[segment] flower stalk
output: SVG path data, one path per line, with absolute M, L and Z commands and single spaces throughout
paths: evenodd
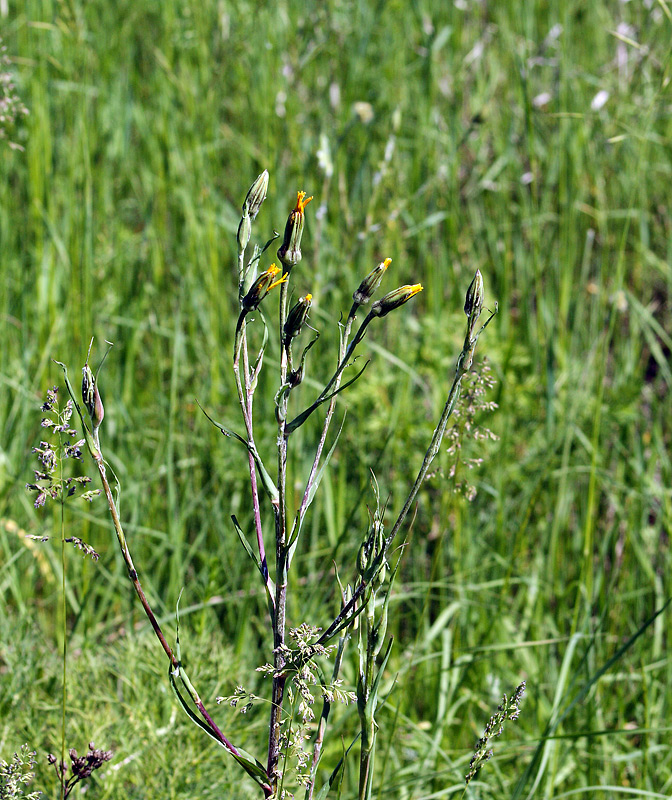
M 373 301 L 392 260 L 386 257 L 360 282 L 341 330 L 335 369 L 313 402 L 293 417 L 287 413 L 303 376 L 306 359 L 317 338 L 313 338 L 296 361 L 293 350 L 304 336 L 314 297 L 308 293 L 301 295 L 288 312 L 290 279 L 301 259 L 306 205 L 313 199 L 300 190 L 286 223 L 282 243 L 277 252 L 278 262 L 259 272 L 259 262 L 272 239 L 261 249 L 256 246 L 247 265 L 246 256 L 255 220 L 268 191 L 268 173 L 265 169 L 251 186 L 244 201 L 238 230 L 238 317 L 235 330 L 232 363 L 244 431 L 241 435 L 214 423 L 226 437 L 236 439 L 247 448 L 252 513 L 257 550 L 249 543 L 237 519 L 233 518 L 237 534 L 259 572 L 268 602 L 268 624 L 273 643 L 272 662 L 262 668 L 271 678 L 268 748 L 264 764 L 232 744 L 214 721 L 183 668 L 178 638 L 175 651 L 169 644 L 144 591 L 127 542 L 108 477 L 99 434 L 105 416 L 97 379 L 86 361 L 83 371 L 81 406 L 75 398 L 65 365 L 61 364 L 66 385 L 84 427 L 84 441 L 96 465 L 120 548 L 132 585 L 169 663 L 169 678 L 176 697 L 189 717 L 220 744 L 258 784 L 265 798 L 280 798 L 288 779 L 288 756 L 299 737 L 297 730 L 312 719 L 310 681 L 317 659 L 335 647 L 336 657 L 329 687 L 321 676 L 322 711 L 312 745 L 312 758 L 309 768 L 307 752 L 297 762 L 306 769 L 296 777 L 306 786 L 306 800 L 312 800 L 333 698 L 356 700 L 360 722 L 359 800 L 371 800 L 374 785 L 378 690 L 393 643 L 386 636 L 389 598 L 396 571 L 389 568 L 388 555 L 414 503 L 442 441 L 464 377 L 471 365 L 478 338 L 495 314 L 478 328 L 484 294 L 482 275 L 477 271 L 465 297 L 466 333 L 447 399 L 414 483 L 392 527 L 386 533 L 377 485 L 374 478 L 375 510 L 358 554 L 356 583 L 341 590 L 342 609 L 326 628 L 287 628 L 289 573 L 307 513 L 340 435 L 325 455 L 325 449 L 339 394 L 361 377 L 367 364 L 345 382 L 344 377 L 374 319 L 383 319 L 423 291 L 420 283 L 402 285 Z M 279 387 L 274 397 L 277 426 L 275 475 L 271 477 L 259 454 L 254 433 L 254 398 L 269 336 L 262 305 L 275 301 L 265 299 L 278 287 Z M 287 468 L 290 437 L 320 406 L 329 403 L 290 527 Z M 358 656 L 356 693 L 338 692 L 339 674 L 349 638 L 357 642 Z M 273 516 L 273 533 L 264 530 L 261 487 L 265 490 Z M 269 566 L 265 544 L 274 538 L 275 564 Z M 263 339 L 256 358 L 249 351 L 255 336 Z M 295 688 L 300 698 L 297 711 L 288 686 Z M 364 307 L 369 309 L 356 328 L 357 315 Z M 253 697 L 240 688 L 234 698 Z M 288 636 L 299 644 L 294 650 L 288 644 Z M 338 635 L 338 644 L 328 645 Z

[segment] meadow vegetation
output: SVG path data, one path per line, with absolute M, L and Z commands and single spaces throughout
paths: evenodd
M 307 405 L 333 373 L 340 314 L 347 315 L 354 289 L 376 263 L 390 256 L 386 290 L 421 281 L 424 291 L 369 332 L 361 350 L 372 362 L 337 407 L 347 422 L 308 517 L 294 567 L 287 615 L 292 624 L 330 622 L 341 607 L 332 565 L 354 570 L 375 474 L 388 509 L 399 509 L 417 473 L 450 386 L 464 335 L 464 294 L 477 268 L 483 273 L 486 305 L 500 310 L 479 343 L 475 367 L 483 377 L 469 391 L 422 491 L 390 603 L 388 633 L 395 639 L 380 692 L 376 796 L 415 800 L 462 794 L 475 744 L 504 694 L 527 681 L 519 719 L 496 742 L 494 756 L 468 786 L 465 797 L 667 797 L 672 791 L 671 525 L 672 233 L 668 207 L 672 165 L 670 74 L 672 11 L 665 1 L 620 2 L 297 2 L 98 0 L 28 0 L 0 5 L 0 30 L 17 94 L 28 110 L 0 144 L 0 755 L 7 763 L 25 742 L 38 753 L 32 789 L 58 796 L 47 752 L 59 752 L 63 617 L 69 645 L 67 741 L 83 753 L 91 740 L 115 755 L 95 773 L 88 791 L 100 798 L 249 798 L 256 785 L 177 708 L 155 641 L 134 595 L 102 499 L 67 505 L 67 529 L 101 554 L 97 561 L 67 550 L 64 612 L 58 507 L 37 508 L 23 486 L 32 479 L 45 393 L 63 377 L 52 359 L 83 366 L 91 336 L 115 342 L 101 374 L 104 453 L 120 482 L 120 514 L 146 591 L 171 638 L 180 591 L 180 637 L 192 679 L 209 702 L 242 686 L 267 697 L 269 680 L 254 669 L 270 660 L 265 634 L 266 597 L 231 524 L 231 513 L 250 531 L 252 516 L 245 452 L 208 423 L 196 401 L 230 428 L 242 430 L 230 357 L 238 310 L 236 233 L 246 189 L 263 168 L 272 176 L 256 225 L 260 238 L 283 225 L 299 188 L 315 197 L 307 209 L 302 260 L 291 276 L 297 295 L 312 293 L 311 324 L 321 332 L 299 394 Z M 256 706 L 247 714 L 222 704 L 216 722 L 242 748 L 262 755 L 268 734 L 266 710 Z M 277 369 L 266 370 L 257 389 L 256 439 L 262 456 L 273 461 Z M 286 485 L 298 505 L 320 426 L 319 411 L 298 431 Z M 335 706 L 324 766 L 334 767 L 357 729 L 357 708 Z M 342 775 L 341 797 L 356 797 L 355 763 Z M 354 649 L 342 666 L 346 689 L 357 681 Z M 268 364 L 280 361 L 277 335 L 269 343 Z

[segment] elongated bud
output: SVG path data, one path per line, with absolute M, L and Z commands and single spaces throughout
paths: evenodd
M 360 575 L 364 575 L 369 564 L 370 547 L 367 540 L 360 545 L 357 558 L 357 568 Z
M 84 406 L 89 414 L 94 432 L 98 429 L 104 417 L 104 408 L 96 382 L 95 378 L 87 362 L 82 370 L 83 374 L 82 385 L 82 398 Z
M 290 310 L 283 328 L 283 343 L 286 347 L 294 336 L 298 335 L 306 321 L 312 302 L 312 294 L 307 294 L 301 298 Z
M 286 224 L 282 245 L 277 252 L 278 257 L 287 271 L 288 271 L 300 261 L 302 256 L 301 251 L 301 241 L 305 220 L 305 206 L 314 198 L 310 197 L 306 198 L 306 192 L 300 190 L 297 194 L 297 202 L 295 208 L 291 211 Z
M 393 310 L 404 304 L 423 289 L 421 284 L 405 285 L 394 290 L 373 304 L 369 315 L 383 317 Z
M 386 560 L 384 560 L 380 568 L 376 574 L 373 582 L 377 587 L 381 587 L 385 582 L 387 578 L 388 570 L 388 565 Z
M 267 194 L 269 179 L 269 173 L 265 169 L 256 179 L 250 188 L 248 192 L 242 207 L 244 217 L 249 216 L 251 220 L 255 219 Z
M 257 278 L 255 282 L 243 299 L 242 304 L 243 310 L 250 311 L 257 308 L 261 302 L 271 289 L 272 289 L 287 280 L 287 274 L 276 280 L 281 271 L 274 263 L 269 268 Z
M 482 310 L 484 297 L 484 285 L 482 275 L 478 269 L 467 291 L 465 300 L 464 311 L 468 317 L 478 316 Z
M 239 251 L 243 251 L 246 248 L 251 236 L 251 219 L 249 215 L 244 213 L 240 221 L 237 234 L 237 240 Z
M 368 303 L 370 299 L 378 288 L 381 282 L 385 272 L 391 262 L 391 258 L 387 258 L 370 272 L 362 282 L 358 288 L 353 294 L 353 299 L 356 305 L 363 305 Z

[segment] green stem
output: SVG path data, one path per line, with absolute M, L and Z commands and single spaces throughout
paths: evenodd
M 372 592 L 366 603 L 366 621 L 361 625 L 362 637 L 365 641 L 360 643 L 360 653 L 364 652 L 364 665 L 360 669 L 360 687 L 361 697 L 357 698 L 360 711 L 361 737 L 360 758 L 359 789 L 358 800 L 369 800 L 371 796 L 376 734 L 376 728 L 374 718 L 374 709 L 370 703 L 371 693 L 374 680 L 375 654 L 374 640 L 375 632 L 375 592 Z
M 172 676 L 179 676 L 192 701 L 200 713 L 205 722 L 203 726 L 214 739 L 222 745 L 260 785 L 265 796 L 269 798 L 272 793 L 271 787 L 260 779 L 256 771 L 246 764 L 237 748 L 229 741 L 213 720 L 167 641 L 145 594 L 136 571 L 121 523 L 115 501 L 107 478 L 105 464 L 99 442 L 98 429 L 90 430 L 87 426 L 80 406 L 77 401 L 64 364 L 56 361 L 63 368 L 66 386 L 82 424 L 86 443 L 90 454 L 96 464 L 103 487 L 119 546 L 133 586 L 154 632 L 169 660 Z
M 66 570 L 65 533 L 64 517 L 65 501 L 65 490 L 63 470 L 63 464 L 62 433 L 59 434 L 60 502 L 61 553 L 62 583 L 62 624 L 63 644 L 62 667 L 62 709 L 61 732 L 61 770 L 65 761 L 66 738 L 67 677 L 67 635 Z M 63 772 L 61 772 L 61 800 L 65 800 L 66 787 Z
M 288 398 L 285 393 L 280 399 L 278 410 L 278 435 L 277 439 L 278 461 L 277 476 L 278 504 L 275 511 L 276 555 L 276 582 L 274 632 L 274 671 L 271 702 L 267 772 L 274 790 L 278 788 L 278 766 L 280 757 L 279 744 L 286 677 L 283 671 L 285 660 L 283 652 L 285 640 L 287 587 L 286 504 L 286 476 L 287 454 L 286 415 Z M 279 330 L 281 339 L 287 312 L 288 280 L 280 285 L 280 301 Z M 280 385 L 285 386 L 287 379 L 288 361 L 287 350 L 283 347 L 281 351 Z
M 341 358 L 336 370 L 314 403 L 290 422 L 286 423 L 285 427 L 287 434 L 291 433 L 301 424 L 327 399 L 331 389 L 335 386 L 337 391 L 340 381 L 341 374 L 347 365 L 357 346 L 364 337 L 367 327 L 375 315 L 369 314 L 363 321 L 344 355 Z M 352 311 L 348 321 L 351 325 Z
M 297 529 L 300 530 L 309 505 L 311 492 L 317 473 L 321 457 L 335 409 L 337 398 L 335 393 L 331 398 L 318 444 L 306 485 L 295 523 Z M 355 318 L 356 306 L 353 306 L 345 326 L 339 352 L 339 363 L 343 360 L 352 326 Z M 339 375 L 336 380 L 334 389 L 338 390 L 342 376 Z
M 417 478 L 391 531 L 385 540 L 384 546 L 355 590 L 351 599 L 314 644 L 323 646 L 345 626 L 350 624 L 350 617 L 355 613 L 356 605 L 366 590 L 372 578 L 381 566 L 392 543 L 410 510 L 432 462 L 438 453 L 446 429 L 447 423 L 459 395 L 460 385 L 465 373 L 470 369 L 479 336 L 491 322 L 497 312 L 497 308 L 478 331 L 473 333 L 474 322 L 469 321 L 462 351 L 458 357 L 454 379 L 440 419 L 422 463 Z M 309 658 L 313 656 L 309 649 L 304 657 Z

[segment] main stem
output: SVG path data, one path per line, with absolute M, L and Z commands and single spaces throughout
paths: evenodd
M 373 716 L 375 710 L 369 706 L 369 701 L 374 680 L 375 648 L 373 640 L 375 627 L 375 591 L 367 600 L 366 621 L 361 623 L 360 635 L 365 641 L 365 648 L 362 647 L 362 642 L 360 638 L 360 660 L 362 649 L 365 653 L 363 669 L 360 662 L 360 681 L 362 696 L 357 703 L 363 703 L 363 710 L 360 711 L 361 727 L 360 765 L 359 780 L 359 800 L 369 800 L 371 793 L 375 749 L 376 727 Z
M 66 569 L 65 536 L 64 516 L 65 490 L 63 468 L 62 434 L 59 432 L 59 446 L 60 494 L 61 559 L 62 577 L 62 620 L 63 644 L 62 667 L 62 709 L 61 732 L 61 796 L 62 800 L 66 798 L 66 784 L 64 776 L 66 729 L 67 685 L 67 634 Z
M 274 630 L 274 669 L 269 730 L 269 742 L 267 772 L 272 785 L 275 791 L 278 781 L 278 766 L 280 757 L 279 744 L 286 677 L 283 671 L 285 664 L 284 648 L 285 644 L 287 581 L 287 549 L 286 536 L 287 524 L 286 491 L 287 439 L 286 428 L 287 395 L 283 394 L 279 402 L 278 413 L 278 473 L 277 478 L 278 504 L 275 510 L 276 554 L 276 584 Z M 282 332 L 287 313 L 288 280 L 280 285 L 280 337 L 282 342 Z M 280 385 L 284 386 L 287 382 L 288 360 L 287 348 L 282 347 L 281 354 Z

